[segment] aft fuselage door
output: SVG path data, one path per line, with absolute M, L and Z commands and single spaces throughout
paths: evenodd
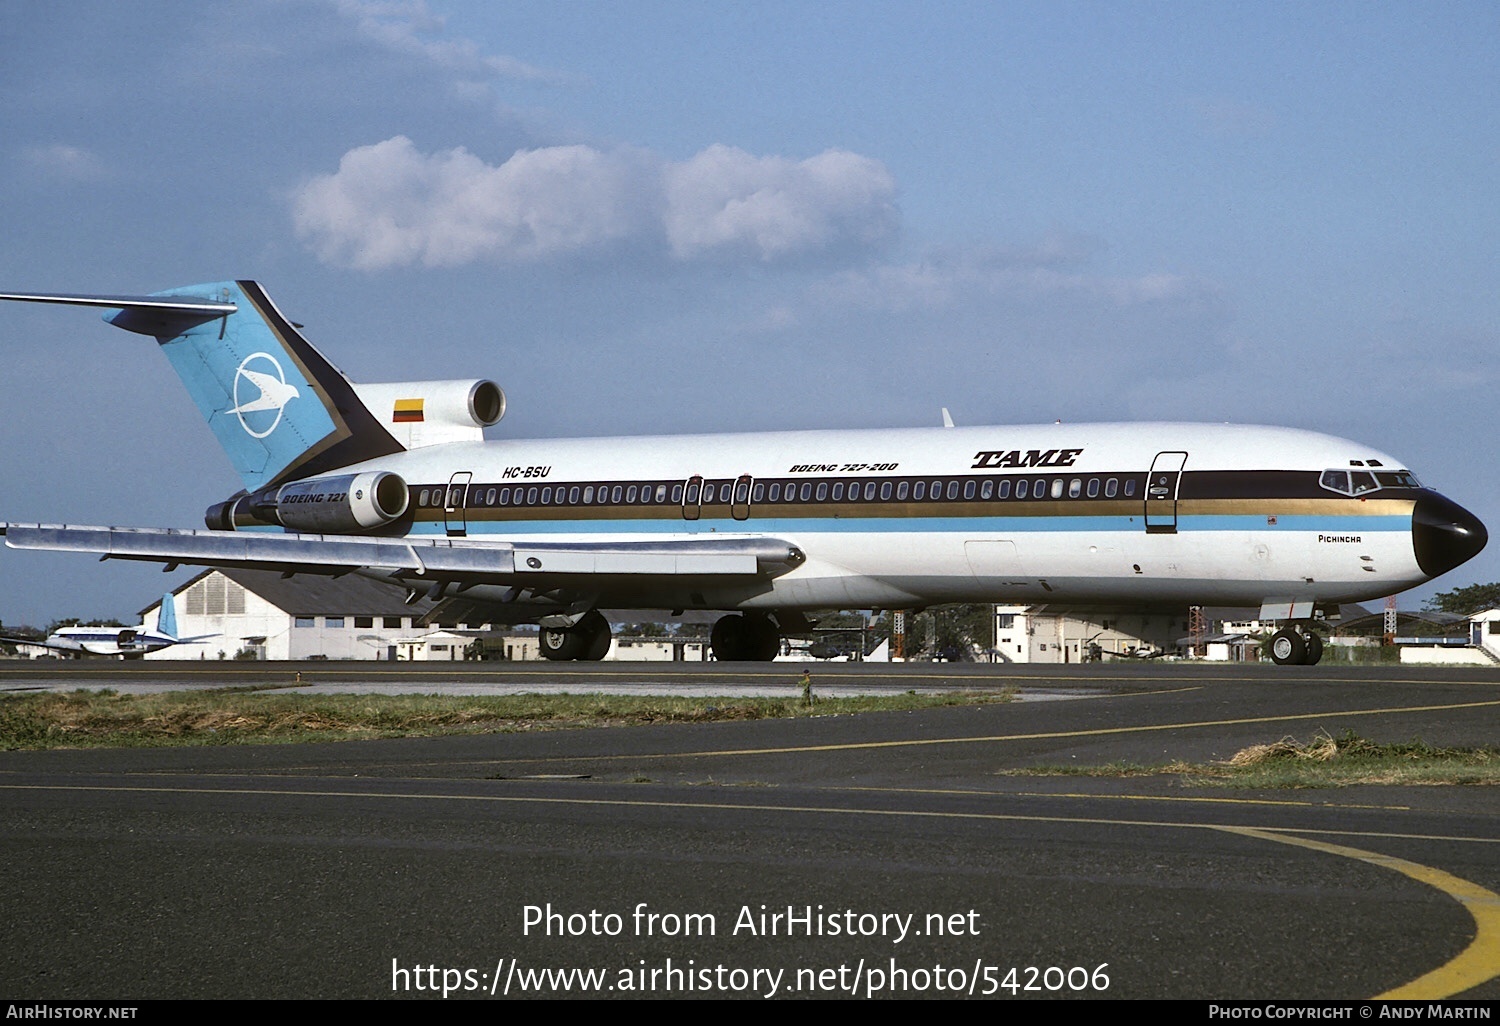
M 686 480 L 683 496 L 682 515 L 685 520 L 698 520 L 701 513 L 703 478 L 699 475 L 694 475 Z
M 447 535 L 451 537 L 466 536 L 466 510 L 467 494 L 472 477 L 472 472 L 461 471 L 453 474 L 450 479 L 445 502 L 445 523 Z
M 1147 481 L 1144 502 L 1144 514 L 1146 533 L 1177 533 L 1177 500 L 1182 470 L 1187 458 L 1187 452 L 1161 452 L 1154 459 Z
M 751 492 L 753 480 L 751 475 L 746 474 L 739 477 L 734 484 L 731 505 L 731 514 L 735 520 L 745 520 L 749 518 L 751 501 Z

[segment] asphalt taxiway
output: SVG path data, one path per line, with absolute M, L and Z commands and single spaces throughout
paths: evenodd
M 774 995 L 1233 998 L 1500 997 L 1500 804 L 1491 788 L 1366 786 L 1320 791 L 1248 792 L 1185 786 L 1172 776 L 1013 776 L 1012 769 L 1225 759 L 1248 744 L 1350 730 L 1379 742 L 1419 738 L 1437 745 L 1494 745 L 1500 737 L 1500 674 L 1479 670 L 1144 666 L 1035 667 L 813 666 L 817 688 L 1002 688 L 1066 699 L 854 716 L 310 745 L 0 753 L 0 993 L 22 998 L 383 997 Z M 686 687 L 792 686 L 801 666 L 615 666 L 612 681 L 579 668 L 512 664 L 400 681 L 328 663 L 305 669 L 306 685 L 423 691 L 460 687 Z M 207 680 L 184 667 L 113 667 L 114 686 Z M 288 666 L 231 667 L 240 685 L 281 685 Z M 0 690 L 76 684 L 3 669 Z

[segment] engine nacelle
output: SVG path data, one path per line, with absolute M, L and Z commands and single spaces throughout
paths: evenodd
M 505 395 L 497 384 L 487 379 L 354 384 L 358 396 L 398 442 L 409 448 L 460 441 L 478 441 L 483 439 L 483 429 L 503 418 L 506 406 Z
M 403 478 L 386 470 L 309 479 L 267 488 L 214 505 L 204 515 L 209 529 L 230 530 L 254 524 L 269 524 L 299 531 L 318 533 L 358 533 L 389 524 L 404 515 L 409 505 L 409 489 Z

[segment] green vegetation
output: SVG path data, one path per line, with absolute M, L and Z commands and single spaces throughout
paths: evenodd
M 0 697 L 0 749 L 28 749 L 251 744 L 514 732 L 661 723 L 764 719 L 890 711 L 1008 701 L 1010 693 L 901 694 L 886 696 L 818 699 L 812 709 L 802 704 L 800 693 L 789 681 L 786 698 L 684 698 L 605 695 L 532 694 L 501 696 L 311 694 L 290 689 L 231 688 L 135 695 L 107 690 L 17 694 Z
M 1441 748 L 1416 739 L 1405 743 L 1377 744 L 1348 731 L 1336 739 L 1321 732 L 1305 745 L 1289 738 L 1274 743 L 1250 746 L 1223 763 L 1195 764 L 1180 761 L 1154 765 L 1113 763 L 1092 767 L 1035 767 L 1001 772 L 1004 775 L 1062 775 L 1116 777 L 1176 775 L 1184 785 L 1263 789 L 1338 787 L 1359 784 L 1426 785 L 1461 784 L 1500 784 L 1500 748 Z
M 1500 582 L 1479 584 L 1435 594 L 1423 607 L 1426 609 L 1466 616 L 1490 609 L 1500 607 Z

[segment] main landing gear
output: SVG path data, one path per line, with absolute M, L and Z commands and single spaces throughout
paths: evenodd
M 771 661 L 780 652 L 782 639 L 777 623 L 764 614 L 730 614 L 721 618 L 713 625 L 710 641 L 715 658 L 720 661 Z M 610 648 L 611 632 L 607 619 L 596 610 L 591 610 L 570 627 L 542 627 L 539 636 L 541 654 L 547 659 L 556 661 L 579 660 L 597 661 L 604 658 Z
M 720 618 L 712 628 L 710 640 L 715 658 L 719 661 L 771 661 L 780 652 L 781 636 L 778 625 L 763 614 L 732 614 Z
M 1272 660 L 1279 665 L 1314 665 L 1319 662 L 1323 653 L 1323 642 L 1319 634 L 1308 625 L 1301 623 L 1293 623 L 1273 634 L 1269 644 Z
M 604 616 L 596 610 L 591 610 L 582 616 L 574 626 L 561 628 L 542 627 L 539 634 L 541 654 L 548 660 L 582 660 L 595 661 L 603 659 L 611 646 L 611 628 Z

